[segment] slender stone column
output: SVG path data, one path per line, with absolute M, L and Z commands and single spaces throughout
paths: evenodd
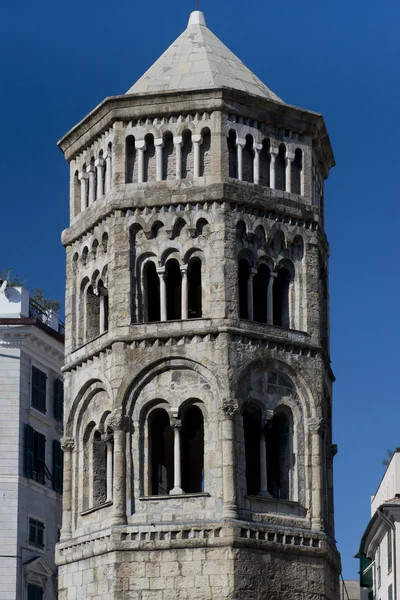
M 279 152 L 280 151 L 276 148 L 271 148 L 270 151 L 270 187 L 272 189 L 276 189 L 276 158 Z
M 64 437 L 61 441 L 61 445 L 63 452 L 63 483 L 62 506 L 62 528 L 60 534 L 60 541 L 64 541 L 70 539 L 72 535 L 72 457 L 74 446 L 74 439 L 71 437 Z
M 107 483 L 106 502 L 111 502 L 113 499 L 113 442 L 111 439 L 107 439 L 106 443 L 107 455 L 106 453 L 107 469 Z
M 273 289 L 274 279 L 276 278 L 277 274 L 272 272 L 271 271 L 268 283 L 267 292 L 267 324 L 273 325 Z
M 180 432 L 182 424 L 181 420 L 173 417 L 171 424 L 174 434 L 174 488 L 170 491 L 170 495 L 175 495 L 184 493 L 181 487 L 181 447 Z
M 114 469 L 113 486 L 113 507 L 111 520 L 112 524 L 121 525 L 126 523 L 126 434 L 128 430 L 129 422 L 128 418 L 119 413 L 115 413 L 108 418 L 108 425 L 113 429 L 114 437 L 114 442 L 113 446 L 114 452 L 113 471 Z
M 245 139 L 237 138 L 236 137 L 237 155 L 237 176 L 238 180 L 243 180 L 243 147 L 244 149 L 246 143 Z
M 167 321 L 167 301 L 166 292 L 165 271 L 165 267 L 157 267 L 157 272 L 159 277 L 160 283 L 160 315 L 161 321 Z
M 268 484 L 267 461 L 266 438 L 268 434 L 267 432 L 270 426 L 273 415 L 273 410 L 265 410 L 263 414 L 262 419 L 260 437 L 260 491 L 259 495 L 265 497 L 271 497 L 271 495 L 268 491 Z
M 203 140 L 201 134 L 194 134 L 193 136 L 192 134 L 192 139 L 194 151 L 194 170 L 193 174 L 195 178 L 200 176 L 200 146 Z
M 255 184 L 259 184 L 260 176 L 260 152 L 262 148 L 262 144 L 254 143 L 253 149 L 254 151 L 253 172 L 253 179 Z
M 181 319 L 188 319 L 188 278 L 187 274 L 188 266 L 183 264 L 180 269 L 182 275 L 181 298 Z
M 233 401 L 229 400 L 222 403 L 223 420 L 222 425 L 223 483 L 223 518 L 238 519 L 238 514 L 236 480 L 235 447 L 235 433 L 236 415 L 239 413 L 237 401 Z
M 95 180 L 95 170 L 96 172 L 95 166 L 91 164 L 91 165 L 88 166 L 86 170 L 88 174 L 89 184 L 89 199 L 88 197 L 89 202 L 89 206 L 93 204 L 94 203 L 96 199 L 95 195 L 96 191 Z
M 182 178 L 182 173 L 181 175 L 182 167 L 182 146 L 183 142 L 181 136 L 178 136 L 173 138 L 173 142 L 175 147 L 176 169 L 176 179 L 179 180 Z
M 294 153 L 290 152 L 286 152 L 285 159 L 285 166 L 286 164 L 285 172 L 285 178 L 286 182 L 285 189 L 287 192 L 291 193 L 291 171 L 292 163 L 295 157 Z
M 156 155 L 156 181 L 161 181 L 163 178 L 163 149 L 164 145 L 162 137 L 154 140 L 155 149 Z
M 311 504 L 312 508 L 311 521 L 312 528 L 320 531 L 324 530 L 323 505 L 324 498 L 323 489 L 323 484 L 322 445 L 321 439 L 324 426 L 323 420 L 318 418 L 312 418 L 308 420 L 308 429 L 311 440 L 311 481 L 312 485 L 311 498 Z
M 87 193 L 88 177 L 89 177 L 87 172 L 82 172 L 80 173 L 79 173 L 78 177 L 81 183 L 81 211 L 84 211 L 87 207 Z
M 105 155 L 104 157 L 106 162 L 106 167 L 105 186 L 105 193 L 109 192 L 111 190 L 112 184 L 112 154 L 108 151 Z
M 144 181 L 144 153 L 146 150 L 146 144 L 144 140 L 138 140 L 140 141 L 135 141 L 135 149 L 137 150 L 138 168 L 138 183 L 143 183 Z
M 95 165 L 97 172 L 96 182 L 97 184 L 96 195 L 97 199 L 103 196 L 104 194 L 104 187 L 103 180 L 105 161 L 103 158 L 99 158 L 95 161 Z
M 254 318 L 254 308 L 253 287 L 253 278 L 256 273 L 257 275 L 257 270 L 253 268 L 251 268 L 249 274 L 247 285 L 248 308 L 248 320 L 252 321 Z

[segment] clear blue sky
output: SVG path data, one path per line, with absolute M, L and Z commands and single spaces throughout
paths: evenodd
M 340 448 L 335 461 L 336 508 L 336 533 L 346 578 L 356 577 L 358 563 L 352 558 L 369 518 L 370 495 L 374 492 L 384 471 L 381 462 L 387 448 L 400 444 L 399 417 L 399 393 L 394 376 L 399 364 L 398 273 L 400 209 L 399 204 L 398 109 L 400 105 L 400 83 L 398 66 L 400 6 L 398 2 L 298 0 L 279 2 L 255 0 L 251 2 L 199 0 L 210 28 L 273 90 L 287 102 L 324 113 L 337 162 L 327 184 L 326 203 L 327 234 L 331 245 L 330 281 L 331 301 L 332 365 L 337 378 L 334 390 L 334 440 Z M 177 0 L 136 3 L 131 0 L 85 2 L 17 1 L 2 4 L 0 24 L 0 105 L 2 117 L 0 154 L 1 208 L 0 267 L 11 267 L 28 281 L 29 287 L 44 287 L 48 296 L 64 298 L 64 251 L 60 243 L 60 233 L 68 224 L 68 168 L 55 144 L 62 135 L 106 96 L 124 93 L 146 69 L 182 31 L 195 4 Z

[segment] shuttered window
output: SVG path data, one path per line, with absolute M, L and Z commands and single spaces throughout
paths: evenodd
M 54 416 L 56 420 L 63 421 L 63 382 L 59 379 L 55 379 L 54 384 Z
M 44 484 L 45 482 L 45 473 L 46 469 L 45 460 L 45 455 L 46 439 L 44 435 L 36 431 L 27 423 L 25 430 L 25 474 L 28 479 L 33 479 L 39 483 Z
M 46 374 L 37 368 L 32 366 L 32 388 L 31 405 L 38 410 L 45 413 L 46 411 L 46 384 L 47 378 Z
M 53 488 L 56 492 L 61 493 L 62 491 L 63 469 L 63 454 L 59 440 L 54 440 L 53 443 Z
M 43 589 L 40 587 L 32 584 L 28 584 L 28 592 L 27 597 L 28 595 L 28 600 L 42 600 L 43 598 Z
M 39 548 L 44 548 L 44 531 L 45 527 L 43 522 L 30 518 L 29 521 L 29 544 L 35 546 Z
M 387 541 L 388 549 L 387 547 L 388 565 L 388 572 L 389 574 L 392 570 L 393 557 L 392 550 L 392 531 L 389 529 L 387 536 Z

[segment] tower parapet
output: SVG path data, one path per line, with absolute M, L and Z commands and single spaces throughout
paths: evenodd
M 66 436 L 74 442 L 65 446 L 64 522 L 58 552 L 61 600 L 67 600 L 76 572 L 90 566 L 93 577 L 76 585 L 87 595 L 90 585 L 100 598 L 184 598 L 291 598 L 308 599 L 311 593 L 330 600 L 338 598 L 339 558 L 334 544 L 331 419 L 331 386 L 333 379 L 329 363 L 328 250 L 323 221 L 323 182 L 335 162 L 322 116 L 284 103 L 238 60 L 207 28 L 202 13 L 193 13 L 184 33 L 124 96 L 109 97 L 59 142 L 71 169 L 70 226 L 62 235 L 67 254 L 65 402 Z

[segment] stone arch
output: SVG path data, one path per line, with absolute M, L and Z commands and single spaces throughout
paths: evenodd
M 201 130 L 202 142 L 200 148 L 200 176 L 203 177 L 211 176 L 212 172 L 212 156 L 211 137 L 211 133 L 210 128 L 206 127 Z
M 131 300 L 132 304 L 132 322 L 145 322 L 160 321 L 160 288 L 159 279 L 157 271 L 158 262 L 155 250 L 144 252 L 137 257 L 135 270 L 136 274 L 135 280 L 136 284 L 132 292 Z M 150 277 L 150 282 L 147 278 Z
M 173 226 L 172 231 L 171 239 L 175 239 L 175 238 L 180 236 L 184 229 L 184 228 L 188 226 L 187 222 L 183 217 L 179 216 L 175 221 Z

